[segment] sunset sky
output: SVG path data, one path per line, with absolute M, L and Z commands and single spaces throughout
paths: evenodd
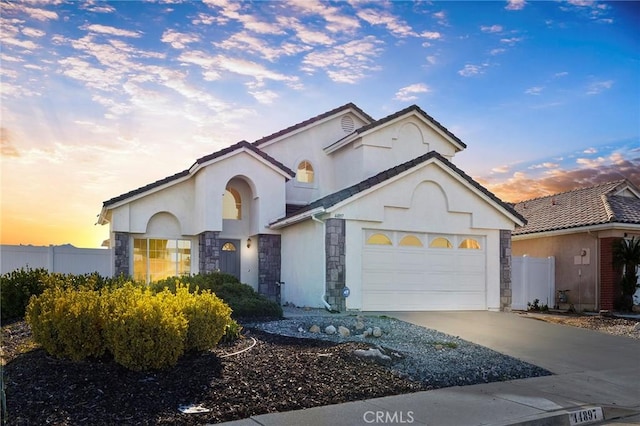
M 1 244 L 72 244 L 79 247 L 98 247 L 108 236 L 108 227 L 95 225 L 103 201 L 190 167 L 195 159 L 242 140 L 252 141 L 351 101 L 377 119 L 416 103 L 469 146 L 453 162 L 505 201 L 516 201 L 625 177 L 640 184 L 640 2 L 549 1 L 539 2 L 518 0 L 495 2 L 419 1 L 415 2 L 365 1 L 318 2 L 309 0 L 236 2 L 221 0 L 189 1 L 1 1 L 0 61 L 1 79 Z

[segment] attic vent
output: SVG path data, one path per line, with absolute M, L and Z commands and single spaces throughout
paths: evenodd
M 341 118 L 341 126 L 342 128 L 345 133 L 349 133 L 353 132 L 354 128 L 354 122 L 353 118 L 349 115 L 346 115 Z

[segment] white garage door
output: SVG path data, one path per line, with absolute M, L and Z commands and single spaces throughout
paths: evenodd
M 486 250 L 484 246 L 485 238 L 481 236 L 443 235 L 378 231 L 367 230 L 365 234 L 363 252 L 362 295 L 362 309 L 371 311 L 456 310 L 486 310 Z

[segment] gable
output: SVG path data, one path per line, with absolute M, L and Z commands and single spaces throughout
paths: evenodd
M 424 182 L 433 182 L 442 187 L 447 198 L 447 211 L 454 213 L 470 213 L 472 205 L 466 203 L 473 201 L 475 211 L 479 211 L 477 207 L 482 204 L 483 218 L 478 217 L 470 222 L 473 227 L 497 227 L 498 223 L 510 230 L 515 224 L 522 225 L 526 221 L 508 205 L 500 200 L 439 154 L 434 151 L 382 172 L 356 184 L 322 198 L 297 211 L 291 215 L 272 223 L 272 227 L 279 228 L 308 218 L 318 213 L 342 214 L 347 218 L 375 221 L 384 221 L 386 207 L 405 209 L 411 208 L 417 187 Z M 420 201 L 414 205 L 418 206 L 421 202 L 429 206 L 429 199 L 419 196 Z M 382 194 L 385 194 L 383 203 L 379 202 Z M 500 215 L 503 219 L 494 219 Z

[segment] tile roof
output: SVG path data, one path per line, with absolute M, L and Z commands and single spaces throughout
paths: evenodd
M 155 188 L 179 179 L 190 175 L 190 171 L 194 166 L 203 164 L 214 159 L 222 157 L 237 150 L 244 149 L 250 150 L 268 162 L 279 168 L 291 177 L 295 177 L 295 172 L 248 142 L 244 140 L 221 150 L 197 159 L 195 163 L 188 169 L 164 178 L 105 201 L 102 207 L 107 207 L 116 203 L 137 195 L 141 194 Z
M 375 120 L 352 102 L 346 104 L 316 116 L 267 136 L 261 138 L 252 143 L 256 146 L 259 146 L 269 141 L 304 127 L 328 117 L 349 109 L 353 109 L 371 122 L 375 121 Z
M 626 196 L 614 195 L 620 190 L 627 186 L 639 192 L 628 180 L 619 180 L 548 196 L 520 202 L 515 204 L 515 210 L 527 219 L 527 225 L 513 231 L 513 235 L 519 235 L 575 228 L 587 226 L 611 223 L 629 223 L 640 224 L 640 199 Z
M 329 208 L 353 196 L 388 180 L 416 166 L 434 158 L 438 160 L 492 200 L 501 206 L 513 215 L 524 222 L 527 222 L 519 213 L 514 210 L 512 206 L 504 202 L 474 180 L 439 153 L 435 151 L 431 151 L 423 155 L 392 168 L 379 173 L 354 185 L 348 187 L 319 199 L 273 222 L 272 225 L 285 220 L 291 217 L 297 216 L 319 208 Z

